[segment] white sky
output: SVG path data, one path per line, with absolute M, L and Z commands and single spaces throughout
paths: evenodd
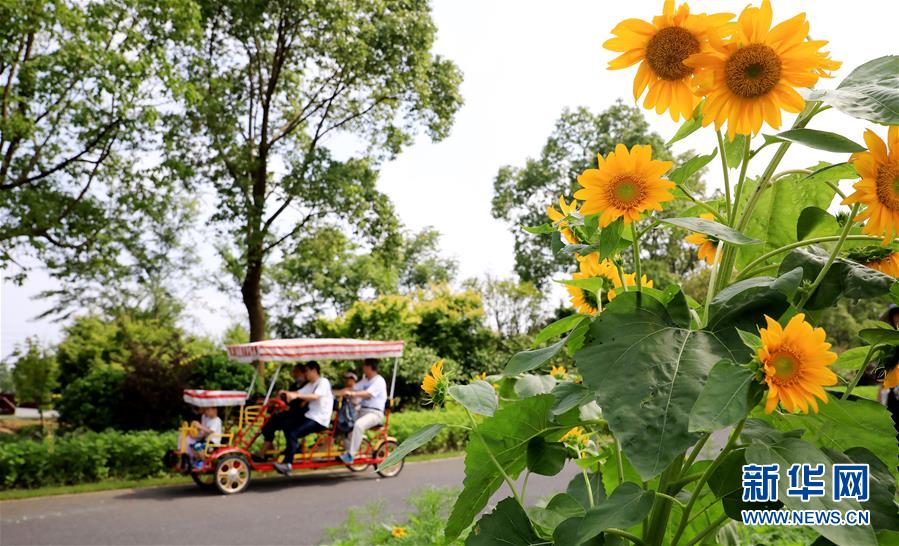
M 563 107 L 587 106 L 596 113 L 621 98 L 632 104 L 631 87 L 635 69 L 611 72 L 604 67 L 614 54 L 601 48 L 617 21 L 630 17 L 648 19 L 661 10 L 662 0 L 537 2 L 531 1 L 438 0 L 434 4 L 434 18 L 438 28 L 437 52 L 457 62 L 465 76 L 461 91 L 466 103 L 458 114 L 450 137 L 435 145 L 424 138 L 382 169 L 379 185 L 393 200 L 401 220 L 413 230 L 430 225 L 441 231 L 443 252 L 459 259 L 462 278 L 488 273 L 507 275 L 513 271 L 513 240 L 507 226 L 491 218 L 492 179 L 502 164 L 521 165 L 527 156 L 537 156 Z M 894 36 L 899 4 L 891 0 L 860 0 L 848 3 L 774 0 L 774 23 L 807 10 L 813 37 L 830 40 L 831 57 L 844 62 L 834 81 L 822 80 L 818 87 L 831 87 L 860 63 L 884 55 L 898 53 Z M 4 281 L 0 293 L 0 356 L 8 355 L 25 337 L 35 335 L 47 341 L 58 341 L 61 324 L 31 320 L 47 307 L 32 296 L 55 285 L 47 276 L 37 270 L 21 288 Z M 245 320 L 236 286 L 232 294 L 221 294 L 210 288 L 194 296 L 202 303 L 187 326 L 198 333 L 217 335 L 232 322 Z M 831 110 L 817 117 L 811 126 L 833 130 L 860 142 L 866 124 Z M 846 158 L 792 147 L 783 168 L 808 165 L 819 160 L 841 161 Z M 705 130 L 676 145 L 676 152 L 693 149 L 707 153 L 714 147 L 714 135 Z M 690 2 L 694 11 L 741 11 L 746 1 Z M 667 139 L 677 129 L 670 119 L 645 111 L 654 129 Z M 720 186 L 717 160 L 710 166 L 709 187 Z M 211 271 L 218 267 L 207 248 L 204 266 Z

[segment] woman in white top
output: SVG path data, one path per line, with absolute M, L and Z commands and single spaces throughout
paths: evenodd
M 299 439 L 307 435 L 327 429 L 330 423 L 334 401 L 330 384 L 327 378 L 321 376 L 319 363 L 311 361 L 306 364 L 306 383 L 296 392 L 282 391 L 281 394 L 289 403 L 295 400 L 300 400 L 308 402 L 307 412 L 300 417 L 287 420 L 282 424 L 286 442 L 283 460 L 279 463 L 274 463 L 274 468 L 279 472 L 286 475 L 290 473 L 295 452 L 298 446 Z

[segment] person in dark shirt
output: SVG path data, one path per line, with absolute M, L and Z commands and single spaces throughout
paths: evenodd
M 285 423 L 294 421 L 305 413 L 305 408 L 306 402 L 296 398 L 288 403 L 288 409 L 271 417 L 267 423 L 263 426 L 261 431 L 264 441 L 263 445 L 260 451 L 255 454 L 256 458 L 261 459 L 265 459 L 268 453 L 273 450 L 275 431 L 283 429 Z M 299 391 L 306 382 L 306 365 L 303 363 L 296 363 L 291 371 L 291 375 L 293 379 L 287 390 L 292 392 Z

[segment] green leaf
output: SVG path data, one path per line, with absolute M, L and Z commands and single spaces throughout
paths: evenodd
M 717 156 L 717 148 L 711 154 L 703 155 L 698 155 L 693 157 L 668 173 L 667 178 L 671 181 L 677 184 L 682 184 L 690 177 L 703 168 Z
M 692 331 L 679 325 L 661 302 L 648 294 L 625 292 L 614 299 L 592 323 L 589 339 L 582 350 L 575 354 L 578 369 L 588 387 L 594 389 L 605 418 L 628 458 L 644 480 L 658 475 L 678 456 L 696 441 L 697 435 L 688 431 L 689 414 L 712 367 L 722 359 L 739 360 L 733 351 L 743 354 L 748 353 L 734 332 L 737 344 L 729 348 L 720 338 L 721 332 Z
M 825 151 L 837 153 L 851 153 L 863 151 L 867 148 L 841 135 L 826 131 L 804 128 L 799 128 L 782 132 L 776 135 L 779 140 L 797 143 L 812 148 Z
M 715 365 L 710 372 L 709 377 L 692 410 L 689 420 L 689 428 L 690 432 L 703 431 L 714 431 L 734 424 L 746 417 L 750 409 L 750 387 L 754 379 L 754 374 L 748 367 L 735 364 L 728 360 L 722 360 Z
M 585 510 L 576 499 L 567 493 L 558 493 L 552 497 L 545 507 L 534 507 L 529 509 L 529 513 L 532 521 L 536 524 L 545 529 L 551 534 L 560 523 L 570 518 L 577 517 L 581 517 L 585 514 Z
M 858 347 L 849 349 L 839 354 L 837 360 L 830 366 L 833 368 L 846 371 L 857 370 L 863 363 L 867 355 L 870 348 L 868 347 Z
M 520 226 L 523 230 L 529 233 L 538 235 L 556 233 L 557 231 L 551 223 L 546 223 L 541 225 L 533 226 Z
M 429 425 L 413 433 L 394 450 L 389 455 L 378 467 L 379 470 L 388 468 L 397 464 L 411 452 L 427 443 L 439 434 L 447 425 L 438 423 Z
M 591 278 L 579 279 L 564 279 L 555 281 L 558 283 L 567 286 L 575 287 L 595 293 L 602 289 L 605 281 L 604 277 L 589 277 Z
M 866 328 L 859 331 L 858 335 L 866 342 L 870 345 L 877 345 L 885 343 L 891 345 L 899 345 L 899 330 L 891 328 Z
M 502 372 L 504 376 L 512 376 L 532 370 L 539 367 L 552 358 L 565 346 L 569 336 L 568 336 L 553 344 L 543 348 L 519 352 L 512 356 Z
M 752 351 L 756 351 L 761 345 L 761 338 L 757 335 L 753 333 L 738 329 L 737 332 L 744 344 Z
M 760 197 L 749 221 L 743 231 L 748 236 L 764 241 L 764 245 L 740 247 L 737 262 L 738 269 L 742 269 L 748 264 L 763 254 L 788 244 L 796 242 L 796 225 L 798 217 L 805 208 L 812 206 L 827 209 L 834 199 L 835 191 L 825 181 L 836 183 L 841 179 L 851 177 L 847 169 L 835 168 L 816 175 L 808 180 L 803 174 L 796 174 L 783 177 L 774 182 Z M 755 188 L 755 182 L 751 182 L 743 191 L 743 198 L 742 202 L 744 207 Z M 828 165 L 822 163 L 808 169 L 814 170 Z M 780 254 L 767 262 L 780 260 Z
M 556 398 L 556 402 L 551 412 L 555 415 L 560 415 L 589 402 L 594 399 L 593 394 L 587 387 L 582 384 L 566 381 L 556 385 L 552 392 Z
M 783 431 L 804 430 L 803 439 L 812 442 L 816 445 L 841 451 L 860 446 L 865 447 L 875 453 L 881 460 L 895 462 L 898 454 L 895 430 L 888 409 L 876 402 L 864 399 L 842 400 L 831 395 L 827 404 L 819 404 L 819 413 L 799 414 L 773 413 L 766 419 L 777 429 Z M 891 471 L 896 472 L 894 464 Z
M 507 474 L 514 479 L 525 469 L 527 457 L 527 446 L 531 439 L 542 435 L 553 441 L 561 437 L 563 427 L 553 426 L 550 411 L 555 401 L 555 396 L 547 394 L 534 396 L 505 404 L 490 417 L 485 418 L 479 425 L 479 434 L 471 434 L 466 451 L 464 488 L 455 503 L 445 529 L 445 535 L 448 542 L 455 540 L 484 508 L 490 498 L 503 482 L 503 478 L 493 462 L 488 449 Z
M 813 310 L 829 308 L 841 297 L 853 299 L 865 299 L 879 297 L 888 293 L 896 280 L 880 272 L 843 258 L 836 258 L 816 291 L 806 304 L 806 309 Z M 829 258 L 829 253 L 821 248 L 813 246 L 795 249 L 783 259 L 779 272 L 790 271 L 800 266 L 803 270 L 803 280 L 812 283 Z
M 619 248 L 623 226 L 623 222 L 622 218 L 618 218 L 606 227 L 602 229 L 600 233 L 599 250 L 599 255 L 600 259 L 612 256 Z
M 532 375 L 529 374 L 519 377 L 515 384 L 515 392 L 520 398 L 524 398 L 540 394 L 546 394 L 552 392 L 556 384 L 555 378 L 549 375 Z
M 626 529 L 641 522 L 651 509 L 655 495 L 654 491 L 642 489 L 639 485 L 631 482 L 625 482 L 613 491 L 609 498 L 587 511 L 579 526 L 578 537 L 581 543 L 598 535 L 607 528 L 614 528 Z
M 512 497 L 501 500 L 491 513 L 483 516 L 477 523 L 465 542 L 466 546 L 494 546 L 498 544 L 513 546 L 528 546 L 546 543 L 535 534 L 527 515 L 519 503 Z
M 745 149 L 746 141 L 747 137 L 744 135 L 736 135 L 732 141 L 725 138 L 724 141 L 725 156 L 726 156 L 729 168 L 736 168 L 743 160 L 743 153 Z
M 568 332 L 576 327 L 580 322 L 589 318 L 585 315 L 573 314 L 557 320 L 547 326 L 536 335 L 532 345 L 534 347 L 543 343 L 557 336 Z
M 840 231 L 840 227 L 835 217 L 825 210 L 815 206 L 811 206 L 802 210 L 796 225 L 796 236 L 797 240 L 802 240 L 814 236 L 834 235 Z
M 787 473 L 792 464 L 824 465 L 826 470 L 825 483 L 832 483 L 832 461 L 819 449 L 801 440 L 794 438 L 784 438 L 779 441 L 771 443 L 753 443 L 746 449 L 746 461 L 751 464 L 778 464 L 780 475 L 778 483 L 779 499 L 789 510 L 838 510 L 844 513 L 848 510 L 858 510 L 862 508 L 852 499 L 844 499 L 838 502 L 832 500 L 831 496 L 811 497 L 806 503 L 797 497 L 787 495 L 789 481 Z M 853 546 L 876 545 L 876 538 L 871 526 L 825 526 L 811 526 L 823 536 L 839 545 Z
M 527 468 L 533 473 L 546 476 L 553 476 L 559 473 L 564 466 L 567 459 L 568 451 L 565 445 L 560 442 L 547 442 L 543 437 L 536 437 L 529 442 L 527 448 Z
M 493 415 L 498 406 L 498 401 L 495 389 L 488 383 L 482 380 L 478 380 L 466 385 L 456 385 L 452 386 L 447 390 L 450 396 L 464 407 L 473 413 L 481 415 L 489 416 Z
M 579 473 L 572 477 L 567 486 L 566 492 L 575 499 L 584 510 L 588 509 L 593 505 L 597 505 L 606 498 L 602 475 L 600 472 L 587 472 L 587 479 L 590 483 L 590 491 L 588 492 L 587 485 L 583 473 Z M 590 503 L 590 496 L 589 492 L 592 492 L 594 502 Z
M 691 118 L 684 121 L 675 134 L 665 145 L 668 146 L 687 137 L 702 127 L 702 116 L 701 112 L 704 99 L 700 103 L 694 110 Z
M 782 507 L 782 503 L 778 501 L 768 502 L 747 502 L 742 500 L 743 487 L 742 476 L 742 468 L 746 463 L 745 450 L 734 450 L 727 455 L 709 477 L 708 484 L 715 496 L 721 499 L 724 512 L 730 517 L 737 520 L 741 520 L 741 510 L 747 509 L 764 510 L 772 510 Z
M 815 90 L 810 92 L 808 100 L 822 101 L 850 116 L 886 125 L 899 125 L 899 56 L 894 55 L 877 58 L 858 67 L 833 90 Z
M 665 218 L 658 221 L 690 230 L 712 236 L 718 239 L 723 240 L 738 246 L 759 244 L 761 241 L 749 237 L 729 227 L 714 221 L 697 218 Z
M 872 527 L 876 530 L 886 529 L 899 532 L 899 504 L 895 501 L 896 487 L 896 482 L 887 466 L 874 453 L 863 447 L 857 447 L 848 450 L 844 453 L 825 449 L 825 453 L 836 463 L 847 464 L 867 464 L 869 468 L 869 500 L 861 503 L 861 507 L 870 511 Z

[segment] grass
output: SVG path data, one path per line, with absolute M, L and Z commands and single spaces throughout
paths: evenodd
M 190 477 L 181 475 L 173 475 L 160 477 L 129 480 L 114 479 L 74 485 L 51 486 L 28 489 L 12 489 L 0 491 L 0 501 L 14 500 L 61 495 L 95 492 L 110 490 L 143 488 L 192 484 L 193 482 Z M 463 451 L 444 452 L 413 455 L 406 458 L 406 462 L 417 462 L 456 457 L 464 455 Z

